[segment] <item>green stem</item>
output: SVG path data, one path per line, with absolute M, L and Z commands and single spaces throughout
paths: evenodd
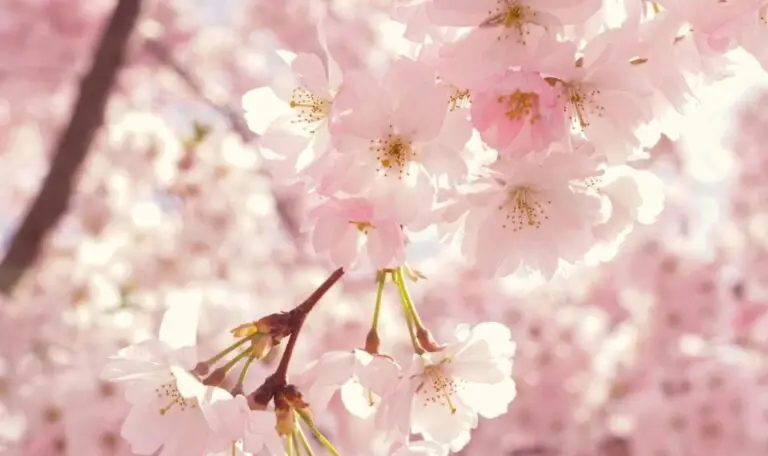
M 248 355 L 249 355 L 250 351 L 248 350 L 244 350 L 236 355 L 236 356 L 226 363 L 223 367 L 224 371 L 228 372 L 229 370 L 241 360 Z
M 406 286 L 401 267 L 396 270 L 396 282 L 402 298 L 406 304 L 413 319 L 414 324 L 417 329 L 425 329 L 421 319 L 411 298 Z
M 314 453 L 310 445 L 308 440 L 301 427 L 297 423 L 296 430 L 296 435 L 297 433 L 304 449 L 305 453 L 309 456 L 314 456 Z
M 382 299 L 383 295 L 383 290 L 385 285 L 387 273 L 384 271 L 379 271 L 377 274 L 377 291 L 374 311 L 372 323 L 372 328 L 374 331 L 378 331 L 379 319 L 380 312 Z
M 285 439 L 286 439 L 287 451 L 287 456 L 295 456 L 294 450 L 294 446 L 293 444 L 294 442 L 291 436 L 286 436 Z
M 253 336 L 249 336 L 239 340 L 221 352 L 214 356 L 208 360 L 203 362 L 211 366 L 220 360 L 225 356 L 250 340 L 252 340 Z
M 249 368 L 253 361 L 254 361 L 255 357 L 251 355 L 247 358 L 245 363 L 238 377 L 237 383 L 238 385 L 242 385 L 244 383 L 245 377 Z
M 398 269 L 393 273 L 393 277 L 398 289 L 404 314 L 408 328 L 409 334 L 413 347 L 415 353 L 422 354 L 424 351 L 418 342 L 416 335 L 414 316 L 411 309 L 408 304 L 409 298 L 405 289 L 400 269 Z
M 291 433 L 290 437 L 291 443 L 292 441 L 292 445 L 295 449 L 295 452 L 296 456 L 301 456 L 302 454 L 301 448 L 299 444 L 299 441 L 296 434 L 296 430 L 295 430 Z
M 296 412 L 312 432 L 313 434 L 320 442 L 329 453 L 333 456 L 340 456 L 340 454 L 315 425 L 311 418 L 305 411 L 297 411 Z

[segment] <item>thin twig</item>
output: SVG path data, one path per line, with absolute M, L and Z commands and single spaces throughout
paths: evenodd
M 273 375 L 284 383 L 287 376 L 287 371 L 299 333 L 307 316 L 312 310 L 317 303 L 334 285 L 344 274 L 344 268 L 338 268 L 301 304 L 290 312 L 296 315 L 297 320 L 277 368 Z
M 162 43 L 154 40 L 150 40 L 146 42 L 148 51 L 160 62 L 167 66 L 172 70 L 193 93 L 201 98 L 207 104 L 221 114 L 230 124 L 232 128 L 241 138 L 245 142 L 249 142 L 258 136 L 247 127 L 244 121 L 244 117 L 238 113 L 238 111 L 231 106 L 218 102 L 206 94 L 203 86 L 192 73 L 185 68 Z
M 207 94 L 203 86 L 193 74 L 180 62 L 173 56 L 166 46 L 155 40 L 151 40 L 146 43 L 148 51 L 160 62 L 172 70 L 193 93 L 227 120 L 233 130 L 241 139 L 245 143 L 249 143 L 259 136 L 251 131 L 248 127 L 241 112 L 230 105 L 216 101 Z M 296 219 L 290 200 L 274 193 L 275 209 L 283 227 L 293 240 L 297 241 L 301 236 L 299 223 Z M 261 170 L 261 174 L 270 177 L 267 173 Z M 273 193 L 276 189 L 273 184 Z

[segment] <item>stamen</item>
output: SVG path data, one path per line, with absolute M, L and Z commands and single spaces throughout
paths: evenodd
M 170 403 L 169 403 L 165 406 L 159 409 L 160 416 L 161 415 L 165 415 L 172 407 L 178 403 L 178 399 L 172 399 Z
M 546 208 L 551 205 L 551 201 L 544 202 L 537 200 L 535 190 L 527 186 L 521 186 L 515 188 L 510 191 L 506 202 L 499 206 L 498 209 L 506 212 L 506 221 L 502 226 L 504 228 L 511 227 L 514 232 L 520 231 L 528 227 L 539 229 L 542 220 L 547 220 L 550 218 L 546 214 Z
M 412 143 L 398 136 L 389 133 L 386 137 L 374 140 L 371 140 L 370 150 L 375 153 L 381 166 L 377 171 L 384 171 L 384 175 L 388 175 L 388 171 L 394 168 L 398 174 L 398 176 L 401 180 L 404 170 L 407 176 L 409 173 L 406 169 L 406 165 L 418 155 L 412 148 Z
M 158 398 L 169 398 L 170 400 L 167 404 L 159 409 L 160 415 L 164 415 L 174 407 L 177 406 L 182 412 L 189 408 L 195 408 L 197 405 L 195 400 L 188 402 L 187 399 L 182 396 L 175 385 L 176 384 L 169 383 L 161 386 L 155 389 Z
M 350 221 L 349 222 L 349 223 L 355 225 L 358 230 L 364 234 L 368 234 L 369 229 L 375 229 L 374 225 L 368 222 Z
M 526 44 L 525 37 L 530 34 L 527 26 L 531 23 L 535 23 L 535 19 L 537 12 L 529 6 L 523 4 L 517 0 L 497 0 L 498 5 L 495 9 L 488 12 L 488 18 L 478 26 L 482 28 L 502 27 L 507 30 L 496 39 L 500 41 L 509 38 L 509 31 L 516 35 L 517 41 L 521 44 Z
M 540 117 L 538 110 L 538 94 L 531 92 L 522 92 L 518 90 L 511 94 L 498 96 L 497 102 L 506 104 L 507 109 L 505 113 L 506 117 L 513 121 L 521 121 L 524 117 L 528 117 L 531 124 L 535 123 Z
M 602 92 L 598 89 L 590 88 L 580 84 L 566 84 L 561 95 L 566 97 L 566 112 L 569 103 L 575 112 L 571 120 L 577 123 L 583 129 L 587 128 L 590 124 L 590 115 L 602 116 L 606 109 L 596 101 L 596 97 Z
M 449 102 L 449 110 L 453 111 L 459 108 L 469 107 L 471 100 L 470 93 L 468 89 L 460 90 L 462 89 L 454 89 L 453 93 L 450 95 Z
M 323 120 L 327 117 L 332 105 L 332 100 L 330 100 L 316 96 L 305 88 L 299 86 L 294 89 L 291 99 L 289 103 L 290 107 L 296 110 L 296 117 L 294 123 L 312 124 Z
M 424 395 L 424 400 L 423 405 L 442 403 L 447 406 L 451 414 L 455 414 L 457 409 L 452 396 L 458 392 L 464 385 L 464 380 L 453 378 L 445 375 L 440 366 L 445 362 L 451 362 L 447 359 L 439 364 L 424 367 L 424 376 L 427 378 L 417 388 L 416 393 Z

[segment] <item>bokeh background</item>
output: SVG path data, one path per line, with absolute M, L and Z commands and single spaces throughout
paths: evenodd
M 240 102 L 244 93 L 283 78 L 278 50 L 322 53 L 314 30 L 319 4 L 305 0 L 143 0 L 138 16 L 125 7 L 121 17 L 109 22 L 118 2 L 106 0 L 4 0 L 0 5 L 0 375 L 0 455 L 131 455 L 118 433 L 127 408 L 117 387 L 98 380 L 107 354 L 156 333 L 162 311 L 177 302 L 203 303 L 200 350 L 213 354 L 228 343 L 232 326 L 299 304 L 329 273 L 315 258 L 302 230 L 304 194 L 273 179 L 256 150 L 258 139 L 247 127 Z M 700 104 L 681 120 L 674 120 L 642 166 L 658 175 L 665 184 L 665 206 L 654 225 L 636 227 L 619 245 L 545 283 L 539 277 L 521 276 L 495 281 L 482 280 L 463 264 L 453 247 L 439 244 L 433 232 L 421 234 L 409 251 L 409 262 L 428 277 L 413 286 L 419 308 L 439 339 L 461 322 L 500 321 L 511 327 L 518 349 L 515 371 L 519 394 L 505 417 L 482 423 L 463 454 L 514 456 L 768 456 L 768 280 L 768 76 L 750 56 L 736 52 L 730 77 L 701 91 Z M 353 274 L 327 295 L 307 323 L 293 363 L 297 367 L 329 351 L 363 345 L 376 293 L 372 273 Z M 329 45 L 340 61 L 376 66 L 407 47 L 383 0 L 327 1 Z M 346 415 L 338 398 L 317 419 L 344 455 L 379 455 L 367 439 L 372 423 Z M 393 354 L 409 350 L 393 293 L 383 319 L 383 341 Z M 255 387 L 270 370 L 271 356 L 248 377 Z

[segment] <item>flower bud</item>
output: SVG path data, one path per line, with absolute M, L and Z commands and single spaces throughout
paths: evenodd
M 438 344 L 432 336 L 430 331 L 426 329 L 422 328 L 418 328 L 416 332 L 416 336 L 419 343 L 421 347 L 425 350 L 429 352 L 435 352 L 440 351 L 445 347 Z
M 225 367 L 220 367 L 216 369 L 208 376 L 202 381 L 203 384 L 209 386 L 217 386 L 221 384 L 225 379 L 228 369 Z
M 260 360 L 264 358 L 271 350 L 274 346 L 273 338 L 269 335 L 261 334 L 257 334 L 251 343 L 251 354 L 255 359 Z
M 256 321 L 248 323 L 242 324 L 229 331 L 234 337 L 238 338 L 247 337 L 252 335 L 258 332 L 257 323 Z
M 293 409 L 303 411 L 309 411 L 309 404 L 303 400 L 302 395 L 294 385 L 287 385 L 283 390 L 280 395 L 283 400 Z
M 204 362 L 198 362 L 192 372 L 196 375 L 200 377 L 207 375 L 210 371 L 210 367 L 211 367 L 208 363 Z
M 368 333 L 366 337 L 365 347 L 365 351 L 371 354 L 378 354 L 379 349 L 380 345 L 380 339 L 376 330 L 372 328 Z
M 275 398 L 276 428 L 278 435 L 282 436 L 291 435 L 295 429 L 295 417 L 292 409 L 283 395 L 277 395 Z

